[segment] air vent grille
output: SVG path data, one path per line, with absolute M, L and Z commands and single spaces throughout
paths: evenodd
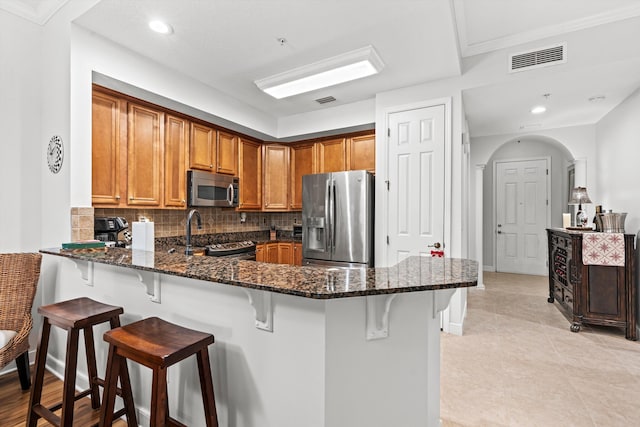
M 335 101 L 337 99 L 332 96 L 328 96 L 326 97 L 321 98 L 314 100 L 320 104 L 323 104 Z
M 509 72 L 518 72 L 546 66 L 558 64 L 566 62 L 566 43 L 532 51 L 519 53 L 510 55 L 509 60 Z

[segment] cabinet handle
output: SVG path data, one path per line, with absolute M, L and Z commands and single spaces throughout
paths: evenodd
M 208 167 L 213 168 L 213 164 L 209 164 L 211 165 Z
M 120 200 L 121 197 L 118 195 L 116 195 L 115 198 L 116 200 Z
M 134 197 L 130 197 L 129 200 L 134 200 Z

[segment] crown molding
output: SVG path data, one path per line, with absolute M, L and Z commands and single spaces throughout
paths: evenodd
M 511 47 L 522 44 L 581 30 L 640 16 L 640 5 L 633 5 L 574 20 L 529 31 L 519 33 L 482 42 L 469 44 L 466 32 L 466 19 L 464 9 L 464 5 L 462 0 L 454 0 L 455 15 L 457 23 L 460 48 L 463 57 L 467 57 Z
M 0 9 L 42 26 L 47 23 L 50 18 L 65 4 L 70 0 L 38 0 L 34 6 L 33 2 L 29 2 L 21 0 L 0 0 Z

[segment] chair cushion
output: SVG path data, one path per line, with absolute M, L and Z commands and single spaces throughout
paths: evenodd
M 17 332 L 12 330 L 0 330 L 0 349 L 1 349 L 7 345 L 11 339 L 17 335 Z

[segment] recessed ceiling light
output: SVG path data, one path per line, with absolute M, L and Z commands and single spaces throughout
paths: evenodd
M 172 27 L 168 24 L 162 21 L 158 20 L 154 20 L 149 22 L 149 28 L 158 33 L 163 34 L 171 34 L 173 31 Z
M 297 68 L 272 76 L 257 80 L 254 82 L 261 90 L 275 98 L 279 99 L 354 80 L 379 73 L 385 66 L 372 45 L 363 48 L 352 51 L 314 63 Z
M 539 105 L 541 106 L 536 106 L 531 109 L 530 112 L 533 114 L 541 114 L 545 112 L 546 111 L 546 107 Z

